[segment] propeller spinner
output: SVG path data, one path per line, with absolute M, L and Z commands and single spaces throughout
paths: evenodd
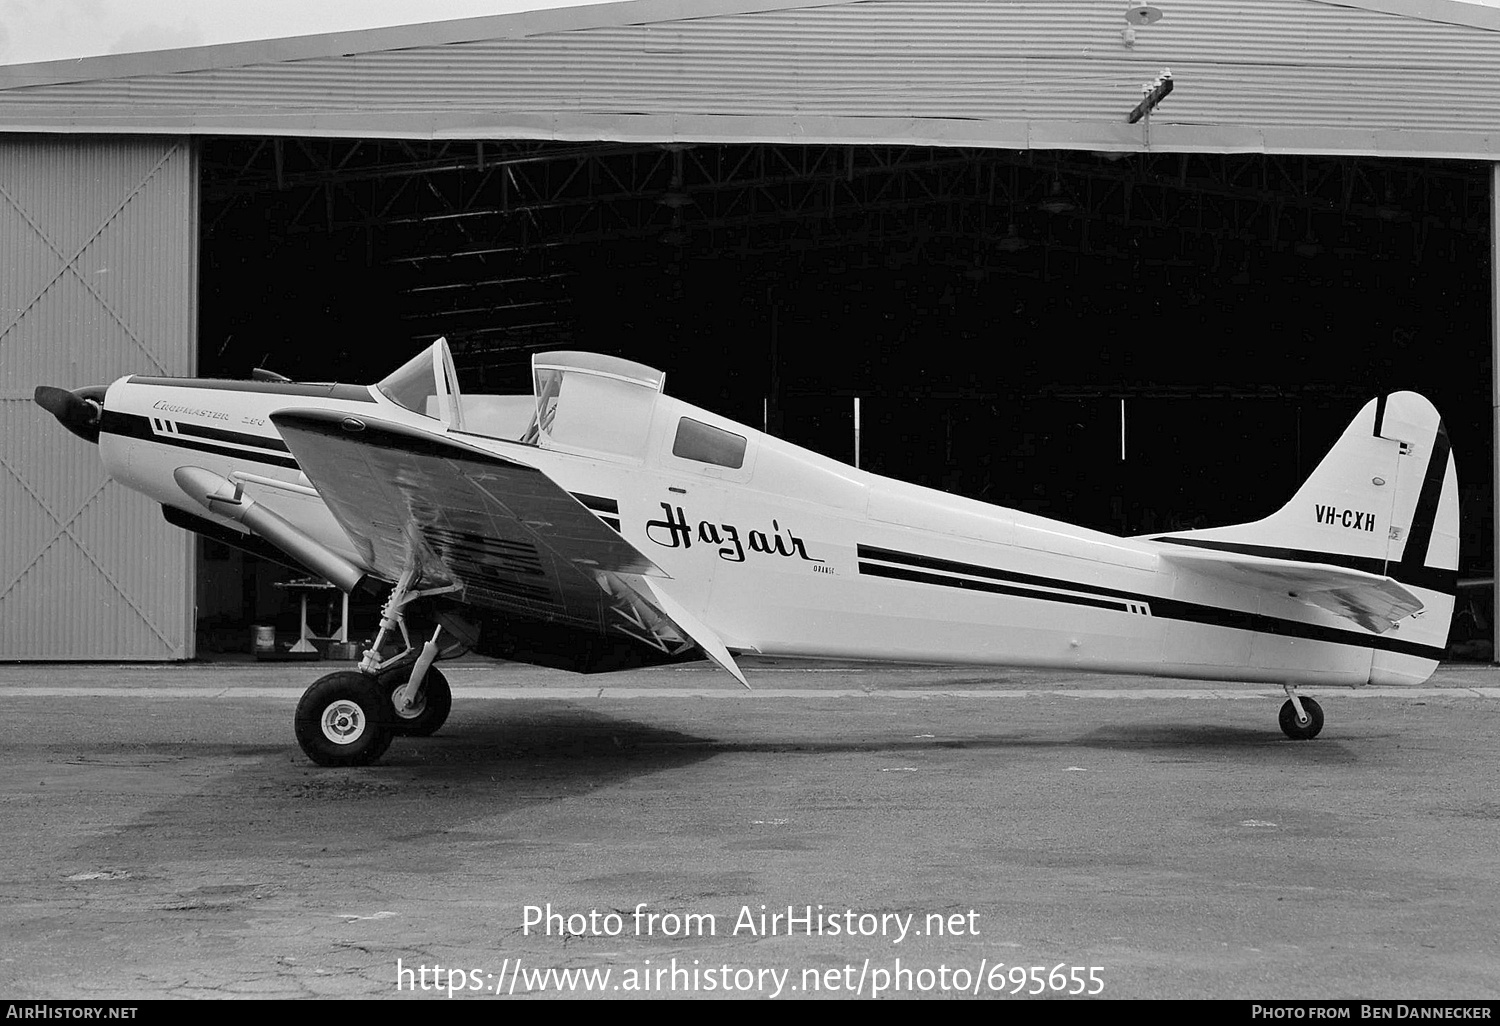
M 34 402 L 51 414 L 72 433 L 92 443 L 98 442 L 104 399 L 107 386 L 90 386 L 72 391 L 52 386 L 41 385 L 34 390 Z

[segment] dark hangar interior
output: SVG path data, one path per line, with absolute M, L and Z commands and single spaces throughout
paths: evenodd
M 1476 383 L 1489 374 L 1489 205 L 1487 171 L 1480 163 L 1329 157 L 984 150 L 907 147 L 387 141 L 244 137 L 202 142 L 199 374 L 240 377 L 261 366 L 304 380 L 375 381 L 439 335 L 450 340 L 465 391 L 528 392 L 531 353 L 577 348 L 624 356 L 665 369 L 669 393 L 850 463 L 854 460 L 853 397 L 862 400 L 861 465 L 875 472 L 1122 535 L 1256 520 L 1285 502 L 1365 401 L 1386 390 L 1420 390 L 1443 412 L 1456 455 L 1464 508 L 1463 573 L 1489 571 L 1490 412 Z M 265 584 L 282 573 L 207 542 L 200 552 L 200 650 L 211 651 L 283 599 Z

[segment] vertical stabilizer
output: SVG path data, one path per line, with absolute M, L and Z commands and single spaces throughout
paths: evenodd
M 1459 513 L 1455 463 L 1445 427 L 1433 404 L 1415 392 L 1396 392 L 1368 402 L 1291 500 L 1268 518 L 1246 524 L 1153 536 L 1156 541 L 1221 551 L 1342 566 L 1389 577 L 1414 592 L 1424 608 L 1395 626 L 1401 639 L 1436 649 L 1445 647 L 1454 606 L 1459 550 Z M 1426 680 L 1438 663 L 1434 659 L 1377 650 L 1369 679 L 1376 684 Z

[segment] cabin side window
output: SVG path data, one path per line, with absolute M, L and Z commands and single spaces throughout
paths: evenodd
M 747 444 L 746 437 L 685 417 L 680 420 L 672 451 L 673 456 L 732 469 L 739 469 L 743 466 Z

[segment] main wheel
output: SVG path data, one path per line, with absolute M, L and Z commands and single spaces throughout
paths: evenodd
M 341 671 L 325 676 L 310 686 L 299 701 L 295 716 L 295 733 L 300 746 L 312 761 L 323 766 L 342 767 L 368 765 L 384 754 L 393 736 L 389 725 L 388 700 L 373 677 L 354 671 Z
M 442 727 L 451 711 L 452 696 L 450 687 L 444 675 L 434 667 L 429 667 L 413 708 L 400 710 L 394 706 L 394 694 L 409 679 L 410 669 L 409 664 L 382 675 L 379 679 L 381 689 L 387 700 L 391 713 L 389 723 L 392 732 L 398 736 L 430 736 Z
M 1319 704 L 1311 698 L 1301 697 L 1301 703 L 1309 719 L 1306 724 L 1299 724 L 1295 705 L 1289 698 L 1280 709 L 1279 720 L 1281 728 L 1288 737 L 1295 740 L 1307 740 L 1316 737 L 1320 732 L 1324 723 L 1324 714 Z

